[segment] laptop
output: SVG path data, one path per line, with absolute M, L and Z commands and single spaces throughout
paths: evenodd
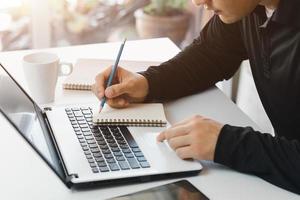
M 6 118 L 17 130 L 20 134 L 40 156 L 67 187 L 88 187 L 92 185 L 106 185 L 131 182 L 155 180 L 165 178 L 172 178 L 186 176 L 196 175 L 201 171 L 202 167 L 199 162 L 191 160 L 181 160 L 166 142 L 160 143 L 156 143 L 156 137 L 162 129 L 154 127 L 99 126 L 94 126 L 92 122 L 92 115 L 94 110 L 97 110 L 99 105 L 94 104 L 61 106 L 41 108 L 35 102 L 0 63 L 0 111 Z

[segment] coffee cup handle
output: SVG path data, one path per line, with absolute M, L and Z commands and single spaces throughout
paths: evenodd
M 64 62 L 60 62 L 59 67 L 59 71 L 58 75 L 61 76 L 66 76 L 71 74 L 73 70 L 73 64 L 71 63 Z M 65 66 L 67 67 L 67 70 L 64 70 Z

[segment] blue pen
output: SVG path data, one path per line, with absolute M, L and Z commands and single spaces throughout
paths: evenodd
M 120 47 L 117 58 L 112 69 L 110 74 L 109 77 L 106 87 L 106 88 L 110 86 L 111 86 L 113 79 L 115 75 L 115 73 L 117 69 L 120 58 L 126 41 L 126 37 Z M 106 99 L 105 95 L 102 99 L 102 100 L 100 104 L 99 113 L 101 112 L 102 108 L 103 108 L 106 101 Z

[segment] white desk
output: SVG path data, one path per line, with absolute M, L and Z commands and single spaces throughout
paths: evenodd
M 166 180 L 153 182 L 132 184 L 131 185 L 96 189 L 82 191 L 70 190 L 64 185 L 22 138 L 18 134 L 5 119 L 1 114 L 0 117 L 1 136 L 0 141 L 0 199 L 26 199 L 30 200 L 35 199 L 102 199 L 136 191 L 169 182 L 175 180 Z M 272 185 L 256 177 L 239 173 L 222 166 L 203 161 L 204 169 L 198 176 L 188 178 L 191 182 L 211 199 L 300 199 L 299 196 Z M 225 96 L 220 90 L 214 88 L 205 92 L 177 100 L 166 104 L 165 108 L 168 120 L 172 123 L 194 114 L 201 114 L 212 118 L 224 123 L 229 123 L 233 125 L 249 126 L 258 127 L 229 100 Z M 169 39 L 159 39 L 135 41 L 129 41 L 126 46 L 122 59 L 132 60 L 159 61 L 163 61 L 168 59 L 175 55 L 179 50 Z M 69 61 L 73 62 L 79 57 L 102 58 L 114 58 L 119 45 L 119 43 L 108 43 L 69 47 L 47 49 L 47 51 L 55 52 L 65 61 Z M 21 68 L 21 58 L 26 54 L 33 51 L 20 51 L 0 53 L 0 60 L 19 81 L 26 86 Z M 97 101 L 95 97 L 89 92 L 63 91 L 60 86 L 57 89 L 55 104 L 78 103 L 83 103 Z

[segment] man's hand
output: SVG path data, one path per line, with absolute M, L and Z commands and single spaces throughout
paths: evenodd
M 178 123 L 169 128 L 158 135 L 157 140 L 160 141 L 167 140 L 170 146 L 176 153 L 180 158 L 185 159 L 191 158 L 199 160 L 213 160 L 214 158 L 215 149 L 218 137 L 223 126 L 223 125 L 217 122 L 198 115 Z
M 107 102 L 110 106 L 120 108 L 125 107 L 134 102 L 143 102 L 148 93 L 148 88 L 149 88 L 147 79 L 143 76 L 139 74 L 128 71 L 121 67 L 118 67 L 113 81 L 113 85 L 107 88 L 106 89 L 106 84 L 110 73 L 113 67 L 108 67 L 110 68 L 105 69 L 102 73 L 98 74 L 95 79 L 96 83 L 92 86 L 92 90 L 99 99 L 100 101 L 105 95 L 107 99 L 106 103 Z

